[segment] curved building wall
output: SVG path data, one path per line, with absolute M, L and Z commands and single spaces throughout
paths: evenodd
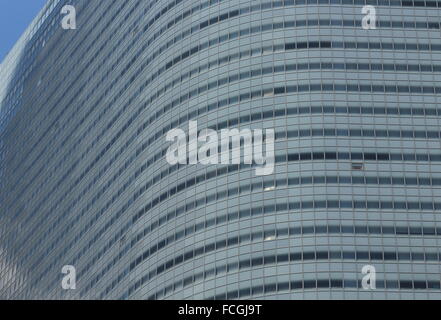
M 233 0 L 119 1 L 70 1 L 77 8 L 77 30 L 63 30 L 60 26 L 62 1 L 54 5 L 54 13 L 45 20 L 35 38 L 34 56 L 23 59 L 36 65 L 30 72 L 17 71 L 24 79 L 20 106 L 1 134 L 2 161 L 0 258 L 1 298 L 94 299 L 290 299 L 441 298 L 440 280 L 441 192 L 440 107 L 441 79 L 440 2 L 324 0 L 268 1 Z M 250 165 L 170 165 L 166 160 L 166 134 L 172 129 L 188 130 L 189 120 L 197 120 L 199 129 L 275 129 L 275 169 L 272 175 L 258 176 Z M 77 290 L 61 289 L 62 266 L 76 266 Z M 362 29 L 363 5 L 375 5 L 377 12 L 377 29 Z M 362 289 L 363 266 L 375 266 L 377 274 L 376 290 Z

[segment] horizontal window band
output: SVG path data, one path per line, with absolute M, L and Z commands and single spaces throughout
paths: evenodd
M 222 274 L 237 270 L 251 269 L 254 267 L 259 267 L 269 265 L 274 265 L 280 263 L 287 263 L 291 262 L 300 263 L 304 261 L 330 261 L 334 260 L 369 261 L 383 261 L 386 263 L 389 261 L 440 261 L 438 252 L 426 254 L 424 253 L 398 252 L 366 251 L 305 251 L 303 252 L 293 252 L 275 255 L 268 255 L 246 259 L 240 259 L 236 267 L 231 268 L 231 264 L 224 265 L 208 270 L 203 274 L 203 278 L 207 278 L 211 276 Z M 130 286 L 126 293 L 122 297 L 125 299 L 131 296 L 138 289 L 146 283 L 167 270 L 196 257 L 195 253 L 191 258 L 185 259 L 189 256 L 184 254 L 182 258 L 175 258 L 157 268 L 155 273 L 151 271 L 137 281 L 134 285 Z M 179 287 L 183 288 L 195 282 L 194 275 L 176 282 L 175 281 L 174 288 Z M 438 285 L 441 283 L 438 281 Z
M 312 289 L 327 289 L 331 288 L 338 289 L 342 288 L 351 289 L 357 289 L 365 291 L 362 287 L 361 280 L 337 279 L 332 279 L 301 280 L 275 283 L 245 288 L 234 291 L 229 291 L 225 293 L 209 297 L 205 300 L 225 300 L 249 297 L 254 295 L 273 294 L 280 292 L 284 293 Z M 440 290 L 440 283 L 436 280 L 376 280 L 376 289 L 399 290 Z M 148 297 L 148 299 L 155 300 L 155 295 Z
M 383 260 L 386 262 L 396 259 L 410 262 L 412 253 L 408 252 L 375 252 L 362 251 L 352 252 L 345 251 L 341 252 L 337 251 L 319 251 L 315 252 L 306 252 L 288 253 L 276 255 L 267 255 L 253 258 L 240 260 L 241 261 L 218 266 L 182 279 L 158 291 L 154 294 L 149 296 L 149 300 L 159 296 L 168 295 L 175 291 L 182 289 L 196 282 L 218 275 L 226 274 L 232 271 L 241 270 L 258 266 L 269 265 L 273 265 L 277 263 L 285 263 L 289 261 L 301 262 L 302 261 L 312 261 L 314 256 L 316 261 L 322 261 L 328 259 L 340 259 L 345 260 L 353 258 L 356 260 Z M 424 285 L 425 281 L 417 281 L 413 288 L 418 289 L 440 289 L 440 283 L 436 281 L 428 281 L 431 283 Z M 130 288 L 120 299 L 127 299 L 143 285 L 144 276 L 134 284 Z M 337 282 L 333 281 L 329 288 L 343 288 L 343 282 Z M 377 288 L 386 288 L 384 284 L 384 280 L 378 280 L 377 284 Z M 325 282 L 317 287 L 326 289 L 326 280 L 317 280 Z M 300 289 L 302 280 L 298 280 L 295 287 Z M 409 284 L 407 283 L 401 287 L 409 289 Z M 302 288 L 312 288 L 309 283 Z M 359 282 L 358 288 L 362 288 L 361 282 Z M 424 253 L 415 254 L 424 256 Z M 393 285 L 389 288 L 396 288 Z M 346 286 L 354 288 L 352 282 L 352 286 Z M 305 280 L 310 282 L 314 280 Z

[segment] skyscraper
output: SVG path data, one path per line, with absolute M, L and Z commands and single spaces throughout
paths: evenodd
M 50 0 L 0 67 L 0 298 L 39 299 L 358 299 L 441 298 L 440 280 L 441 208 L 441 153 L 440 146 L 441 86 L 440 1 L 404 0 L 173 0 L 116 0 L 110 1 Z M 273 129 L 275 133 L 275 172 L 259 177 L 251 164 L 168 164 L 165 156 L 170 145 L 165 136 L 173 129 L 187 130 L 190 121 L 198 121 L 199 129 Z M 62 28 L 62 8 L 67 5 L 75 7 L 76 29 Z M 73 266 L 76 276 L 76 289 L 62 287 L 63 266 Z M 371 275 L 368 288 L 362 280 Z

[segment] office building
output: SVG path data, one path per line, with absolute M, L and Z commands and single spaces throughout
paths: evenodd
M 405 0 L 176 0 L 50 1 L 0 66 L 0 298 L 13 299 L 440 299 L 441 191 L 440 119 L 441 115 L 441 58 L 440 25 L 441 1 Z M 173 128 L 187 129 L 189 120 L 197 120 L 200 129 L 275 129 L 275 167 L 272 175 L 257 176 L 252 165 L 169 165 L 164 157 L 170 144 L 164 136 Z M 61 8 L 67 4 L 76 8 L 76 30 L 63 30 Z M 76 290 L 62 289 L 62 267 L 68 265 L 76 268 Z M 363 29 L 363 7 L 369 4 L 376 9 L 376 28 Z M 363 288 L 364 266 L 375 267 L 376 289 Z

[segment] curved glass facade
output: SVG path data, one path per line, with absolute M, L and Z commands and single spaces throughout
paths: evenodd
M 441 191 L 441 86 L 440 1 L 374 0 L 160 0 L 68 1 L 50 1 L 0 67 L 3 83 L 0 89 L 0 298 L 44 299 L 440 299 Z M 257 176 L 254 167 L 246 164 L 212 165 L 168 164 L 166 134 L 173 129 L 187 129 L 190 121 L 198 121 L 199 129 L 274 129 L 275 168 L 272 175 Z M 76 7 L 77 30 L 62 30 L 60 10 L 66 3 Z M 63 290 L 61 269 L 67 264 L 76 267 L 76 290 Z M 376 7 L 376 28 L 368 30 L 362 28 L 362 8 L 367 5 Z M 362 268 L 368 264 L 376 269 L 376 289 L 364 289 Z

